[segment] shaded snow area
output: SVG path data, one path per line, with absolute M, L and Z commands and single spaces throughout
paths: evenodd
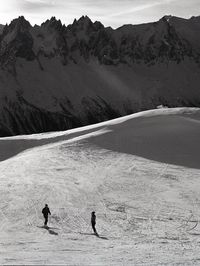
M 0 245 L 0 264 L 11 265 L 15 264 L 36 265 L 200 265 L 200 155 L 200 109 L 194 108 L 178 108 L 147 111 L 87 127 L 61 132 L 4 138 L 0 138 L 0 226 L 1 230 Z M 41 211 L 46 202 L 49 206 L 52 214 L 49 220 L 49 229 L 44 229 L 43 224 L 43 219 Z M 98 237 L 93 234 L 90 224 L 90 215 L 91 211 L 96 211 Z

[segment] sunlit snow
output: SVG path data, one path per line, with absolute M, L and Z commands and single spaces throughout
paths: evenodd
M 200 210 L 200 140 L 200 108 L 176 108 L 147 111 L 94 125 L 67 131 L 16 137 L 0 138 L 0 226 L 1 230 L 0 245 L 0 264 L 11 265 L 15 264 L 36 265 L 200 265 L 200 248 L 199 244 L 200 228 L 199 222 Z M 42 209 L 47 202 L 52 213 L 49 223 L 49 230 L 42 228 L 43 224 Z M 100 237 L 93 235 L 90 223 L 90 215 L 92 210 L 96 211 L 97 221 L 96 227 Z

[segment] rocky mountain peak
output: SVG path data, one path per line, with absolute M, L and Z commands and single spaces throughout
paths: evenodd
M 91 56 L 95 57 L 103 64 L 111 64 L 116 65 L 122 63 L 132 64 L 140 62 L 144 62 L 147 64 L 154 64 L 158 61 L 167 61 L 171 60 L 179 62 L 188 56 L 194 58 L 199 62 L 199 51 L 197 54 L 199 40 L 198 33 L 199 26 L 198 19 L 191 18 L 190 20 L 180 18 L 169 15 L 166 15 L 158 21 L 154 23 L 150 23 L 134 26 L 126 25 L 116 30 L 110 28 L 106 28 L 98 21 L 94 22 L 87 16 L 83 16 L 66 27 L 55 17 L 50 18 L 40 26 L 33 29 L 28 21 L 22 16 L 12 21 L 10 25 L 4 27 L 4 30 L 0 40 L 0 52 L 7 58 L 10 52 L 15 50 L 15 54 L 30 60 L 34 59 L 33 52 L 36 54 L 41 51 L 40 56 L 54 57 L 59 55 L 61 59 L 66 64 L 71 60 L 77 64 L 83 58 L 88 62 Z M 190 24 L 187 31 L 184 29 Z M 196 23 L 190 22 L 195 19 Z M 26 50 L 26 55 L 23 54 Z
M 14 63 L 17 57 L 25 58 L 25 59 L 29 60 L 33 60 L 34 58 L 34 54 L 32 50 L 33 44 L 33 39 L 31 35 L 30 30 L 32 27 L 30 23 L 23 17 L 25 16 L 21 16 L 16 19 L 12 20 L 10 24 L 5 26 L 3 30 L 3 32 L 0 39 L 0 46 L 1 64 L 6 65 L 12 68 L 12 71 L 12 72 L 16 72 L 13 69 L 15 69 Z
M 72 25 L 71 25 L 73 29 L 75 29 L 79 31 L 84 31 L 88 30 L 88 29 L 93 27 L 93 23 L 89 17 L 87 16 L 83 16 L 81 17 L 77 20 L 75 19 Z
M 87 25 L 92 23 L 91 19 L 86 15 L 85 17 L 84 15 L 82 16 L 77 20 L 74 21 L 75 23 L 80 25 L 81 24 Z
M 61 21 L 53 17 L 40 26 L 31 27 L 30 23 L 23 17 L 13 20 L 9 25 L 4 27 L 4 31 L 0 36 L 0 95 L 5 95 L 5 101 L 1 96 L 0 103 L 0 126 L 0 135 L 32 133 L 65 129 L 114 118 L 120 115 L 150 108 L 154 108 L 160 105 L 172 107 L 177 106 L 200 106 L 200 100 L 198 86 L 200 78 L 199 72 L 200 62 L 200 39 L 199 35 L 200 25 L 199 17 L 188 19 L 184 19 L 172 16 L 165 16 L 157 22 L 138 25 L 126 25 L 115 30 L 104 26 L 99 22 L 92 22 L 89 17 L 83 16 L 68 26 L 62 25 Z
M 49 29 L 60 30 L 63 26 L 60 19 L 58 21 L 55 16 L 53 16 L 49 19 L 45 21 L 47 22 L 42 23 L 42 25 L 40 26 L 48 28 Z
M 20 16 L 16 19 L 12 20 L 10 24 L 5 26 L 4 28 L 4 32 L 17 31 L 23 32 L 29 30 L 31 28 L 31 24 L 23 17 L 25 16 Z
M 190 20 L 198 22 L 200 22 L 200 16 L 192 16 L 190 19 Z
M 162 17 L 161 20 L 167 22 L 169 22 L 173 16 L 171 15 L 166 15 Z

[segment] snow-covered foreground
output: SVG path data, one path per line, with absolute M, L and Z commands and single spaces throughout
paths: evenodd
M 200 265 L 200 224 L 198 223 L 200 215 L 200 140 L 200 109 L 167 109 L 148 111 L 92 126 L 63 132 L 0 139 L 0 224 L 1 228 L 0 247 L 0 264 L 63 265 Z M 42 228 L 43 220 L 41 211 L 45 203 L 48 203 L 52 213 L 49 224 L 50 230 Z M 96 210 L 97 220 L 97 231 L 101 234 L 99 238 L 92 234 L 90 223 L 90 212 Z

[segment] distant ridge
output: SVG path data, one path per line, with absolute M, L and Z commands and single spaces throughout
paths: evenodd
M 111 119 L 143 110 L 147 110 L 160 106 L 177 107 L 181 106 L 200 107 L 200 21 L 200 17 L 193 17 L 189 19 L 185 19 L 168 15 L 155 22 L 138 25 L 125 25 L 115 30 L 110 27 L 106 27 L 99 21 L 92 22 L 88 16 L 83 16 L 66 27 L 60 20 L 53 17 L 47 20 L 39 26 L 33 26 L 22 16 L 13 20 L 10 24 L 3 27 L 0 36 L 0 136 L 4 136 L 62 130 L 95 123 Z

